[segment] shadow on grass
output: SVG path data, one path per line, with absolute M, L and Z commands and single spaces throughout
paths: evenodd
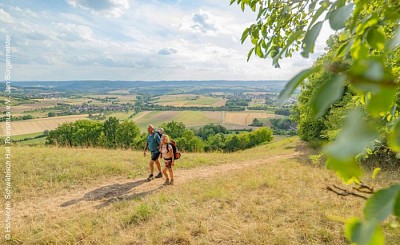
M 105 199 L 104 202 L 94 207 L 97 209 L 100 209 L 108 206 L 113 203 L 117 201 L 127 200 L 131 200 L 137 198 L 143 197 L 163 187 L 162 186 L 155 188 L 151 190 L 139 193 L 129 195 L 125 195 L 129 192 L 134 188 L 148 182 L 146 179 L 136 181 L 132 182 L 123 184 L 116 184 L 104 186 L 91 191 L 85 194 L 80 198 L 71 200 L 64 203 L 59 206 L 63 207 L 67 207 L 78 203 L 82 201 L 96 201 Z

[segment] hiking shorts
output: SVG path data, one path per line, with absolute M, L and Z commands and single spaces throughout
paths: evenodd
M 151 152 L 151 159 L 152 161 L 156 161 L 159 157 L 160 156 L 160 152 Z
M 174 165 L 172 161 L 172 158 L 165 159 L 164 157 L 164 159 L 165 167 L 168 168 L 172 168 L 173 164 Z

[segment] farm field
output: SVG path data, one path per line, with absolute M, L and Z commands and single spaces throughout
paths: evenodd
M 203 107 L 217 107 L 224 106 L 226 101 L 225 99 L 191 94 L 182 94 L 180 95 L 168 95 L 160 96 L 158 100 L 155 100 L 155 104 L 166 106 L 188 107 L 192 106 Z
M 61 124 L 67 122 L 71 122 L 87 118 L 89 115 L 74 115 L 70 116 L 65 116 L 45 118 L 36 119 L 12 122 L 11 129 L 12 135 L 22 135 L 34 133 L 42 132 L 46 130 L 52 130 L 56 128 Z M 1 123 L 0 126 L 1 131 L 0 136 L 5 136 L 5 123 Z
M 199 127 L 203 125 L 214 123 L 221 123 L 222 112 L 214 112 L 192 111 L 152 111 L 150 112 L 142 112 L 138 114 L 133 117 L 133 121 L 137 123 L 139 127 L 143 130 L 145 130 L 148 124 L 153 124 L 156 126 L 158 126 L 165 122 L 174 121 L 182 122 L 188 127 Z
M 132 95 L 124 95 L 106 94 L 97 94 L 95 95 L 88 95 L 84 97 L 87 98 L 96 98 L 100 99 L 111 98 L 117 98 L 117 100 L 121 103 L 126 103 L 131 102 L 131 103 L 135 101 L 136 100 L 136 96 Z
M 219 111 L 212 112 L 204 111 L 146 111 L 138 114 L 133 117 L 133 121 L 137 123 L 139 127 L 144 131 L 149 123 L 154 124 L 156 127 L 164 122 L 175 121 L 182 122 L 188 127 L 199 127 L 204 125 L 213 123 L 216 124 L 220 124 L 230 129 L 245 129 L 249 128 L 248 125 L 252 123 L 254 118 L 265 119 L 273 118 L 277 118 L 277 115 L 258 111 L 227 112 Z

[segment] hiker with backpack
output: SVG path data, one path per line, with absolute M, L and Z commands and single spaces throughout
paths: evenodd
M 149 124 L 147 128 L 148 132 L 146 144 L 144 150 L 144 156 L 146 156 L 146 152 L 148 148 L 149 149 L 151 153 L 150 168 L 151 172 L 147 180 L 150 181 L 155 178 L 153 174 L 154 172 L 154 161 L 156 164 L 157 168 L 159 172 L 155 177 L 156 178 L 162 178 L 161 167 L 159 160 L 160 153 L 159 149 L 160 149 L 161 140 L 160 135 L 156 132 L 155 131 L 155 127 L 151 124 Z
M 172 168 L 174 165 L 176 151 L 176 147 L 173 143 L 172 145 L 168 135 L 164 134 L 161 138 L 161 144 L 160 148 L 161 154 L 165 162 L 165 166 L 163 170 L 163 173 L 166 179 L 164 185 L 173 185 L 174 181 L 173 173 Z M 168 169 L 169 175 L 168 177 L 167 171 Z

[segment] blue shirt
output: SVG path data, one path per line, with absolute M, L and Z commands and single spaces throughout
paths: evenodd
M 147 141 L 149 150 L 152 152 L 159 152 L 159 148 L 158 148 L 161 142 L 160 136 L 155 132 L 152 135 L 148 134 L 147 137 Z

